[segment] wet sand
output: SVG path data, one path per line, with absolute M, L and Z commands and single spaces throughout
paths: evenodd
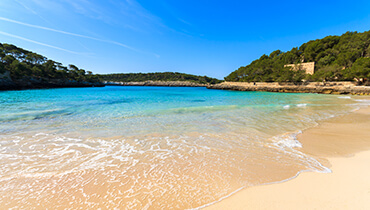
M 207 209 L 368 209 L 370 205 L 370 150 L 370 108 L 368 106 L 350 114 L 335 118 L 323 123 L 316 127 L 305 131 L 297 138 L 303 145 L 302 151 L 311 155 L 317 158 L 326 166 L 330 167 L 333 173 L 326 173 L 304 172 L 300 174 L 295 178 L 285 182 L 274 184 L 253 187 L 245 189 L 217 203 L 206 208 Z

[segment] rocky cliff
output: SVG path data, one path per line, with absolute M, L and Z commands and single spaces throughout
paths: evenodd
M 280 83 L 274 82 L 270 83 L 258 82 L 254 83 L 242 82 L 223 82 L 223 83 L 212 85 L 207 86 L 207 88 L 212 89 L 234 90 L 243 91 L 261 91 L 276 92 L 299 93 L 310 93 L 333 94 L 349 94 L 366 95 L 370 95 L 370 86 L 358 86 L 353 82 L 313 82 L 297 84 L 291 83 Z

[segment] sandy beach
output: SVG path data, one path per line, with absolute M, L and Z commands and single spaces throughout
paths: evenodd
M 298 139 L 303 145 L 302 151 L 312 155 L 320 160 L 320 162 L 331 169 L 333 173 L 327 173 L 305 172 L 301 173 L 295 178 L 285 182 L 253 187 L 242 190 L 227 198 L 205 209 L 369 209 L 370 205 L 370 182 L 369 178 L 370 172 L 370 108 L 366 107 L 350 114 L 334 118 L 327 121 L 314 128 L 308 129 L 298 136 Z

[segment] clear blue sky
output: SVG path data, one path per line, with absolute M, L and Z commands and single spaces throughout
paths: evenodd
M 370 0 L 337 1 L 242 1 L 230 0 L 226 1 L 208 0 L 0 0 L 0 42 L 14 44 L 20 47 L 36 52 L 65 65 L 74 64 L 81 68 L 98 73 L 157 72 L 174 71 L 222 78 L 241 66 L 245 66 L 254 60 L 277 49 L 287 51 L 307 41 L 324 37 L 328 35 L 340 35 L 348 31 L 370 31 Z

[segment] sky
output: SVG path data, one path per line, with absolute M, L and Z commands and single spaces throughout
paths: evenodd
M 170 71 L 215 77 L 221 79 L 241 66 L 245 66 L 262 55 L 277 50 L 288 51 L 310 40 L 318 39 L 330 35 L 340 35 L 348 31 L 356 31 L 361 32 L 370 30 L 370 0 L 302 1 L 268 1 L 230 0 L 226 1 L 212 0 L 0 0 L 0 43 L 8 43 L 38 53 L 65 65 L 72 64 L 95 73 L 110 73 L 163 72 Z

